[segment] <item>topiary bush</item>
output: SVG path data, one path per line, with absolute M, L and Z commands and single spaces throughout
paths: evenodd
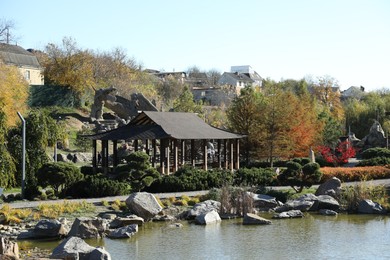
M 51 163 L 46 163 L 39 169 L 37 173 L 37 177 L 38 185 L 44 188 L 48 187 L 48 186 L 52 187 L 57 197 L 60 197 L 61 194 L 65 194 L 68 188 L 75 183 L 83 179 L 83 175 L 78 167 L 72 164 L 64 162 L 49 162 Z
M 303 166 L 296 162 L 291 161 L 287 163 L 287 168 L 279 176 L 278 174 L 278 179 L 282 185 L 289 185 L 298 193 L 302 192 L 305 187 L 310 188 L 313 184 L 317 183 L 321 180 L 322 174 L 320 170 L 320 167 L 318 163 L 308 163 Z
M 236 186 L 251 186 L 249 187 L 258 186 L 265 186 L 270 184 L 273 183 L 276 178 L 276 174 L 273 170 L 269 169 L 261 168 L 240 168 L 234 175 L 234 180 L 233 184 Z
M 85 177 L 85 179 L 74 184 L 68 191 L 67 195 L 76 198 L 94 198 L 110 196 L 115 196 L 126 195 L 131 192 L 131 188 L 129 184 L 115 180 L 109 179 L 101 174 L 96 175 L 90 175 Z

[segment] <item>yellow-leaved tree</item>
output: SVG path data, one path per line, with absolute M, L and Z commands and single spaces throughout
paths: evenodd
M 16 123 L 19 119 L 18 120 L 17 111 L 22 113 L 27 110 L 28 88 L 28 84 L 22 76 L 17 67 L 4 64 L 1 60 L 0 63 L 0 106 L 2 107 L 2 111 L 7 115 L 7 119 L 5 123 L 7 127 L 16 125 Z

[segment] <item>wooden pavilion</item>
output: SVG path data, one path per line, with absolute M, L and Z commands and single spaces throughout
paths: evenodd
M 145 151 L 150 157 L 153 168 L 157 166 L 161 174 L 169 174 L 176 171 L 180 167 L 186 164 L 194 166 L 201 165 L 205 171 L 208 169 L 208 145 L 210 141 L 216 142 L 217 146 L 215 153 L 216 155 L 214 164 L 219 168 L 229 169 L 232 171 L 239 168 L 239 140 L 246 136 L 219 129 L 211 126 L 206 123 L 194 113 L 170 112 L 160 112 L 144 111 L 139 114 L 127 125 L 105 132 L 87 136 L 85 137 L 93 140 L 93 166 L 95 170 L 98 166 L 97 155 L 97 141 L 101 141 L 101 162 L 104 172 L 108 172 L 109 166 L 109 141 L 112 142 L 113 152 L 112 165 L 114 169 L 118 164 L 118 141 L 123 140 L 127 142 L 133 140 L 133 150 L 137 151 L 142 141 Z M 201 153 L 203 158 L 199 158 L 195 149 L 195 142 L 201 143 Z

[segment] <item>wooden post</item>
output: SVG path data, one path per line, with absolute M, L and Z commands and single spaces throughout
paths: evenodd
M 218 159 L 217 157 L 218 168 L 221 169 L 221 155 L 222 157 L 221 152 L 221 141 L 219 138 L 217 141 L 217 151 Z
M 203 140 L 203 168 L 206 172 L 208 170 L 208 166 L 207 163 L 208 165 L 207 150 L 207 140 L 205 140 L 207 139 Z
M 230 146 L 229 152 L 230 162 L 230 171 L 233 172 L 234 168 L 234 144 L 233 140 L 229 140 Z
M 156 167 L 156 163 L 157 151 L 156 143 L 156 139 L 153 139 L 152 142 L 153 155 L 152 158 L 152 167 Z
M 168 176 L 169 174 L 170 176 L 170 141 L 168 138 L 166 148 L 166 159 L 167 171 L 166 171 Z
M 185 155 L 186 157 L 185 150 L 186 146 L 185 145 L 185 140 L 181 140 L 181 146 L 180 161 L 182 166 L 185 165 Z
M 137 152 L 138 150 L 138 140 L 134 140 L 134 151 Z
M 166 146 L 165 148 L 165 143 L 164 139 L 160 139 L 160 163 L 161 173 L 164 174 L 165 174 L 165 155 L 166 155 L 165 151 L 167 150 L 165 150 Z
M 176 139 L 174 140 L 173 141 L 173 153 L 174 151 L 173 158 L 173 173 L 175 173 L 178 169 L 178 143 Z
M 223 154 L 224 158 L 224 167 L 226 171 L 228 168 L 228 161 L 227 157 L 228 151 L 227 140 L 225 139 L 223 140 L 224 144 L 224 150 Z
M 191 139 L 191 164 L 194 168 L 196 163 L 195 154 L 195 143 L 194 139 Z
M 114 169 L 117 167 L 118 163 L 118 157 L 117 144 L 117 140 L 113 140 L 113 165 Z
M 236 165 L 235 169 L 238 170 L 240 167 L 240 146 L 239 148 L 240 144 L 239 139 L 236 139 L 236 146 L 235 144 L 236 148 Z
M 96 171 L 97 165 L 97 142 L 98 141 L 94 140 L 92 142 L 92 148 L 93 146 L 92 153 L 92 163 L 94 170 L 95 171 Z
M 149 141 L 149 139 L 148 139 L 146 141 L 145 139 L 145 144 L 146 148 L 145 146 L 145 152 L 150 156 Z

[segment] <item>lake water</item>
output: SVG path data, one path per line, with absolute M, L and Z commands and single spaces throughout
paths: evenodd
M 148 223 L 141 227 L 136 235 L 128 239 L 113 240 L 107 238 L 99 240 L 85 240 L 91 245 L 95 246 L 99 245 L 104 247 L 111 255 L 113 260 L 132 259 L 390 259 L 390 222 L 388 216 L 352 215 L 324 216 L 306 213 L 305 218 L 301 219 L 272 220 L 272 225 L 250 226 L 241 225 L 242 219 L 226 220 L 219 224 L 203 226 L 193 224 L 183 221 L 183 228 L 168 228 L 169 223 Z M 57 246 L 52 243 L 34 242 L 34 246 L 48 248 Z

